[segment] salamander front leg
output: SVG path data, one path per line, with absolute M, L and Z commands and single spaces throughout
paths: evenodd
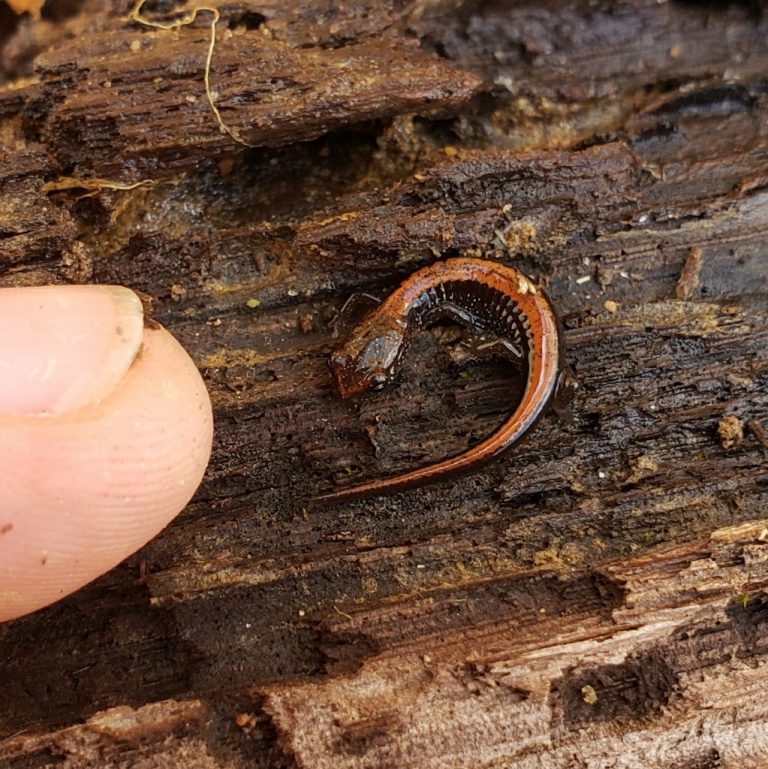
M 329 322 L 331 330 L 331 338 L 335 339 L 346 334 L 351 326 L 355 325 L 359 320 L 361 315 L 366 313 L 381 303 L 381 299 L 371 294 L 363 292 L 356 292 L 351 294 Z
M 500 359 L 511 364 L 517 369 L 523 369 L 526 364 L 525 356 L 520 345 L 508 339 L 497 336 L 491 333 L 478 333 L 464 329 L 460 342 L 454 349 L 452 356 L 454 363 L 461 364 L 474 360 Z

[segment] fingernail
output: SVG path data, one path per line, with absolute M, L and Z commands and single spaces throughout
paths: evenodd
M 111 393 L 133 363 L 141 347 L 143 335 L 143 308 L 137 295 L 126 288 L 114 286 L 46 286 L 42 287 L 0 289 L 0 412 L 30 415 L 61 414 L 101 401 Z

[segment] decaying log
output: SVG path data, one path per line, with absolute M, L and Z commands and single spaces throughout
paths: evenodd
M 183 515 L 135 556 L 74 596 L 0 628 L 0 766 L 14 767 L 473 767 L 640 767 L 692 769 L 768 767 L 768 468 L 768 22 L 760 4 L 657 2 L 313 2 L 214 3 L 221 15 L 210 75 L 223 122 L 249 149 L 219 130 L 203 85 L 210 17 L 170 33 L 129 22 L 128 4 L 52 4 L 40 21 L 18 18 L 1 42 L 5 77 L 0 96 L 0 285 L 91 281 L 124 283 L 153 297 L 154 315 L 182 341 L 204 373 L 217 412 L 214 454 L 204 484 Z M 311 495 L 441 458 L 482 439 L 504 418 L 521 385 L 502 362 L 465 360 L 450 326 L 420 335 L 396 387 L 348 403 L 335 396 L 326 363 L 328 351 L 361 310 L 338 314 L 352 292 L 382 296 L 416 267 L 463 252 L 514 263 L 544 283 L 561 313 L 574 394 L 510 455 L 474 474 L 436 486 L 326 509 L 307 504 Z M 170 22 L 182 10 L 150 3 L 145 17 Z

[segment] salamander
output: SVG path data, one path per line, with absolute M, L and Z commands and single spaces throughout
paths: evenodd
M 459 257 L 437 262 L 414 273 L 360 322 L 343 345 L 331 354 L 330 364 L 340 395 L 345 398 L 372 389 L 381 389 L 397 376 L 410 341 L 418 331 L 438 320 L 448 318 L 479 334 L 492 333 L 503 343 L 510 357 L 517 360 L 527 379 L 522 399 L 506 421 L 489 437 L 466 451 L 428 466 L 335 491 L 315 498 L 319 502 L 336 502 L 388 493 L 431 483 L 475 469 L 516 444 L 528 432 L 545 410 L 556 391 L 562 363 L 559 326 L 553 306 L 543 291 L 532 279 L 513 267 L 477 258 Z

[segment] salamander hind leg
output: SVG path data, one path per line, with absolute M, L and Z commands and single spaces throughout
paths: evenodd
M 499 334 L 489 329 L 487 324 L 470 310 L 450 302 L 446 302 L 433 309 L 424 319 L 428 323 L 443 320 L 455 322 L 459 330 L 459 344 L 449 347 L 449 354 L 453 362 L 459 365 L 471 360 L 502 359 L 520 369 L 526 365 L 526 356 L 517 331 L 511 334 Z M 456 327 L 448 326 L 449 330 Z M 452 339 L 450 333 L 447 338 Z
M 579 384 L 574 371 L 569 365 L 563 367 L 558 376 L 555 393 L 552 399 L 552 409 L 560 421 L 570 425 L 573 421 L 572 404 L 579 388 Z

